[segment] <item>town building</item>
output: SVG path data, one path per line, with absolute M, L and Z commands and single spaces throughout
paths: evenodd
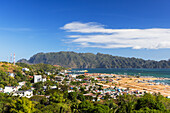
M 64 79 L 64 77 L 60 76 L 55 76 L 55 81 L 58 82 L 62 82 Z
M 18 91 L 14 92 L 13 96 L 16 96 L 25 97 L 29 98 L 33 96 L 33 91 L 31 90 L 28 90 L 24 91 Z
M 27 68 L 22 68 L 22 71 L 26 72 L 24 71 L 31 71 Z
M 42 78 L 42 82 L 44 82 L 48 80 L 46 78 Z
M 12 86 L 5 86 L 4 91 L 4 93 L 11 93 L 17 91 L 17 88 Z
M 42 81 L 42 76 L 40 75 L 34 75 L 34 83 L 36 83 Z
M 9 76 L 14 78 L 15 77 L 14 73 L 9 73 L 8 77 Z

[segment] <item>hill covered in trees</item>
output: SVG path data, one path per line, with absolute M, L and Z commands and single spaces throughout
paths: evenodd
M 37 64 L 41 63 L 55 65 L 59 65 L 64 67 L 77 68 L 170 68 L 170 60 L 166 61 L 166 60 L 157 61 L 151 60 L 145 60 L 137 58 L 128 58 L 116 56 L 114 56 L 107 54 L 103 54 L 99 53 L 95 54 L 91 53 L 85 53 L 67 52 L 52 52 L 50 53 L 38 53 L 32 56 L 29 60 L 23 59 L 19 60 L 18 62 L 26 63 L 31 64 Z

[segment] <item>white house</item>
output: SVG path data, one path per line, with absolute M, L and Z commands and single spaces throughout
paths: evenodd
M 31 90 L 35 90 L 35 88 L 33 87 L 31 87 Z
M 21 86 L 25 85 L 25 81 L 21 82 L 19 82 L 19 86 Z
M 40 75 L 34 75 L 34 83 L 36 83 L 42 81 L 42 76 Z
M 31 90 L 28 90 L 24 91 L 18 91 L 14 92 L 13 96 L 16 96 L 25 97 L 29 98 L 33 96 L 33 91 Z
M 58 82 L 62 82 L 64 79 L 64 77 L 60 76 L 55 76 L 55 81 Z
M 61 72 L 59 72 L 58 75 L 65 75 L 65 73 Z
M 42 78 L 42 82 L 44 82 L 48 80 L 46 78 Z
M 64 73 L 67 73 L 67 70 L 64 70 Z
M 16 87 L 17 89 L 17 90 L 21 88 L 22 88 L 23 85 L 25 85 L 25 81 L 21 82 L 18 83 L 20 84 Z
M 43 86 L 43 89 L 46 90 L 47 88 L 47 86 Z
M 9 76 L 14 78 L 15 77 L 14 73 L 9 73 L 8 77 Z
M 50 86 L 50 89 L 56 89 L 58 87 L 56 86 Z
M 31 71 L 27 68 L 22 68 L 22 71 Z
M 51 75 L 51 73 L 49 72 L 45 72 L 46 75 Z
M 77 75 L 75 74 L 69 74 L 69 77 L 76 78 Z
M 4 91 L 4 93 L 9 93 L 17 91 L 17 88 L 12 86 L 5 86 Z
M 82 81 L 82 79 L 76 79 L 76 81 Z
M 68 90 L 68 93 L 72 92 L 76 92 L 73 90 Z

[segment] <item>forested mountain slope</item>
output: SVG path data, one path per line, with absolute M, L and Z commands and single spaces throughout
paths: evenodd
M 107 54 L 103 54 L 99 53 L 95 54 L 89 53 L 84 53 L 66 52 L 53 52 L 49 53 L 40 53 L 36 54 L 29 59 L 30 60 L 22 59 L 17 62 L 20 62 L 32 64 L 45 63 L 45 64 L 58 65 L 66 67 L 75 68 L 170 68 L 170 60 L 167 61 L 165 60 L 160 61 L 146 60 L 135 58 L 128 58 L 116 56 L 114 56 Z

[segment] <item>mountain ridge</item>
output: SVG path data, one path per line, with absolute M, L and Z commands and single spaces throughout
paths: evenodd
M 132 58 L 127 57 L 115 56 L 107 54 L 97 53 L 98 54 L 88 53 L 78 53 L 71 51 L 72 52 L 61 51 L 60 52 L 38 53 L 32 56 L 29 60 L 23 59 L 19 60 L 18 62 L 26 63 L 31 64 L 46 63 L 44 64 L 59 65 L 64 67 L 75 68 L 170 68 L 170 60 L 163 60 L 159 61 L 149 60 L 143 60 L 145 59 L 130 57 Z

